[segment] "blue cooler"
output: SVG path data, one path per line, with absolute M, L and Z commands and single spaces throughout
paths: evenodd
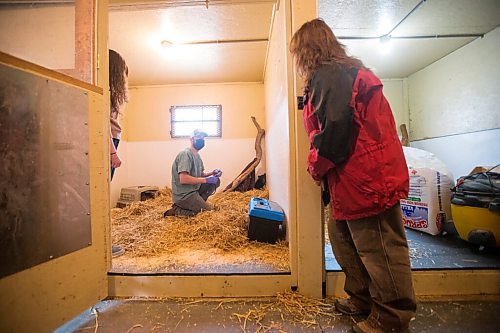
M 276 203 L 265 199 L 253 197 L 249 203 L 249 219 L 250 219 L 248 231 L 248 238 L 251 240 L 255 240 L 261 242 L 274 243 L 281 237 L 285 236 L 284 219 L 284 214 L 282 208 Z

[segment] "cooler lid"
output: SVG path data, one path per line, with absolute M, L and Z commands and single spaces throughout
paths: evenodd
M 284 214 L 282 209 L 276 202 L 270 201 L 266 199 L 253 197 L 249 203 L 249 215 L 254 217 L 258 217 L 278 221 L 284 221 Z

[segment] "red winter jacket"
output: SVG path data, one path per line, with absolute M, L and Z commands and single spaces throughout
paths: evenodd
M 338 220 L 352 220 L 376 215 L 391 207 L 401 199 L 407 197 L 409 186 L 409 177 L 403 151 L 397 134 L 393 117 L 389 104 L 383 94 L 381 81 L 371 72 L 365 69 L 348 68 L 332 63 L 324 63 L 313 75 L 306 90 L 303 114 L 304 125 L 311 144 L 307 161 L 309 174 L 317 181 L 327 179 L 332 208 L 332 217 Z

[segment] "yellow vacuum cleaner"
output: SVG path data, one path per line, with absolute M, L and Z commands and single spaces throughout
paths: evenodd
M 451 210 L 454 223 L 460 237 L 465 240 L 482 247 L 500 247 L 500 173 L 487 171 L 459 178 L 456 185 L 452 190 Z

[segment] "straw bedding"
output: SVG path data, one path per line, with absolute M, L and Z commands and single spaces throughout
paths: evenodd
M 276 332 L 284 332 L 283 325 L 285 321 L 291 323 L 307 327 L 314 331 L 319 328 L 322 332 L 326 329 L 333 329 L 335 318 L 341 314 L 333 310 L 333 306 L 330 302 L 331 300 L 326 301 L 304 296 L 296 292 L 285 291 L 277 294 L 275 300 L 268 303 L 261 303 L 259 306 L 249 310 L 245 313 L 233 313 L 232 317 L 238 320 L 242 328 L 243 332 L 266 332 L 271 331 Z M 265 317 L 269 317 L 279 312 L 282 322 L 271 322 Z M 248 327 L 250 323 L 256 325 L 258 329 Z
M 239 324 L 242 332 L 276 332 L 299 331 L 303 332 L 305 327 L 308 331 L 329 331 L 334 329 L 336 318 L 342 315 L 334 309 L 333 303 L 333 299 L 319 299 L 303 296 L 297 292 L 286 291 L 277 293 L 275 297 L 265 298 L 230 298 L 184 299 L 177 298 L 171 299 L 179 304 L 183 308 L 180 312 L 185 314 L 188 318 L 191 308 L 201 305 L 206 306 L 211 303 L 214 304 L 212 311 L 220 311 L 217 316 L 225 316 L 229 313 L 232 320 L 236 320 Z
M 166 269 L 183 265 L 192 265 L 198 262 L 206 263 L 209 258 L 217 258 L 218 262 L 227 260 L 233 263 L 245 263 L 254 262 L 267 264 L 279 270 L 288 270 L 288 245 L 284 242 L 273 244 L 254 242 L 249 241 L 247 237 L 248 223 L 248 203 L 252 197 L 268 198 L 268 190 L 253 190 L 242 193 L 238 192 L 217 193 L 209 198 L 208 202 L 215 206 L 215 211 L 202 212 L 194 217 L 186 217 L 170 216 L 164 219 L 163 214 L 172 204 L 171 192 L 170 188 L 163 188 L 155 198 L 145 201 L 135 202 L 122 209 L 116 208 L 111 210 L 112 224 L 112 242 L 126 249 L 125 255 L 113 260 L 120 261 L 150 259 L 149 270 L 155 270 L 161 267 Z M 151 265 L 155 258 L 161 258 L 157 264 Z M 187 256 L 195 257 L 186 260 Z

